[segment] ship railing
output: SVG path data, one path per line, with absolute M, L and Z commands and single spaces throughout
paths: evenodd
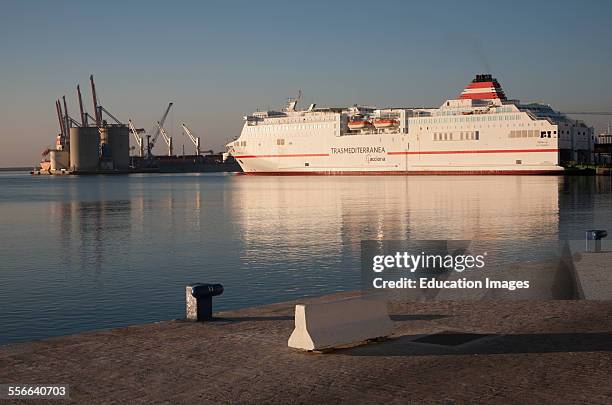
M 363 135 L 387 135 L 398 134 L 402 133 L 400 128 L 398 127 L 392 129 L 365 129 L 357 130 L 353 131 L 346 129 L 341 130 L 340 136 Z
M 556 125 L 556 123 L 552 118 L 545 116 L 539 116 L 529 110 L 522 110 L 522 111 L 527 113 L 527 114 L 532 120 L 536 121 L 541 120 L 545 120 L 547 121 L 551 124 Z

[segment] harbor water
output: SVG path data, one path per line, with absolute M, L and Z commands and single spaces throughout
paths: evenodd
M 184 313 L 184 287 L 191 282 L 213 282 L 225 285 L 225 293 L 214 301 L 215 310 L 233 309 L 353 289 L 360 287 L 360 242 L 366 239 L 583 239 L 585 229 L 612 229 L 612 192 L 611 177 L 514 176 L 422 176 L 262 177 L 225 174 L 197 174 L 106 176 L 31 176 L 22 172 L 0 173 L 0 344 L 182 317 Z

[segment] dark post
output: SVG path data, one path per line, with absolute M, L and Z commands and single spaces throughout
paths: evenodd
M 186 316 L 187 320 L 198 321 L 205 321 L 212 320 L 212 297 L 223 293 L 224 289 L 222 285 L 220 284 L 193 283 L 186 286 Z
M 595 253 L 601 252 L 601 239 L 607 237 L 607 230 L 587 230 L 586 233 L 586 252 L 590 252 Z

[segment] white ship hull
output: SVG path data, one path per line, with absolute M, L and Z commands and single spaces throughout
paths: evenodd
M 314 135 L 313 139 L 303 138 L 299 140 L 305 143 L 305 147 L 262 149 L 257 148 L 245 154 L 238 152 L 235 156 L 246 174 L 273 175 L 321 175 L 428 174 L 541 174 L 562 172 L 564 168 L 557 164 L 559 152 L 558 147 L 551 142 L 515 145 L 511 148 L 499 148 L 494 145 L 485 149 L 472 149 L 469 144 L 461 144 L 453 145 L 453 149 L 411 148 L 401 137 L 397 141 L 377 142 L 370 138 L 368 145 L 355 146 L 350 139 L 340 139 L 338 143 L 316 146 L 316 140 L 322 138 Z
M 295 110 L 295 99 L 281 112 L 259 112 L 247 117 L 240 137 L 227 145 L 229 153 L 237 159 L 245 174 L 274 175 L 287 175 L 484 174 L 555 174 L 564 172 L 563 162 L 589 162 L 593 154 L 592 129 L 577 121 L 569 120 L 546 105 L 534 104 L 521 104 L 516 100 L 507 100 L 497 81 L 488 75 L 481 75 L 468 85 L 458 99 L 448 100 L 439 108 L 397 108 L 377 109 L 369 107 L 334 108 Z M 354 122 L 381 122 L 376 120 L 394 122 L 392 127 L 378 128 L 370 125 L 362 129 L 355 129 Z

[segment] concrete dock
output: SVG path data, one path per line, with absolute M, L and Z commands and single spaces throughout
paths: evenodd
M 389 308 L 395 325 L 394 336 L 388 341 L 321 354 L 295 351 L 286 346 L 293 327 L 294 301 L 217 314 L 218 320 L 211 323 L 196 323 L 179 320 L 88 333 L 0 347 L 0 383 L 69 383 L 71 402 L 80 403 L 469 403 L 612 403 L 612 301 L 450 302 L 392 303 Z M 318 302 L 359 294 L 342 293 L 310 300 Z

